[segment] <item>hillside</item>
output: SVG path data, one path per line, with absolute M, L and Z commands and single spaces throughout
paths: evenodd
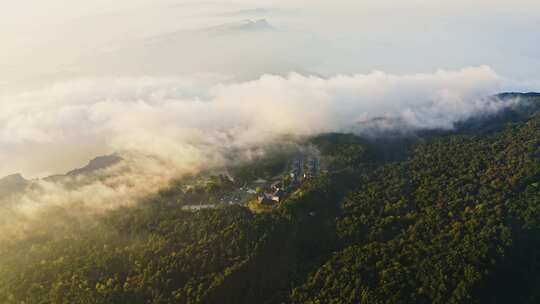
M 255 214 L 242 206 L 224 204 L 195 212 L 182 208 L 196 196 L 197 200 L 215 200 L 213 195 L 228 192 L 233 182 L 218 178 L 200 191 L 185 191 L 181 180 L 134 207 L 114 210 L 85 225 L 70 219 L 60 233 L 44 231 L 32 238 L 0 246 L 0 297 L 2 303 L 377 303 L 539 303 L 540 292 L 540 97 L 534 94 L 520 95 L 513 93 L 499 98 L 521 97 L 521 103 L 496 115 L 461 122 L 453 132 L 427 132 L 404 138 L 365 139 L 351 134 L 328 134 L 309 139 L 305 144 L 317 147 L 327 170 L 322 174 L 306 181 L 272 212 Z M 247 177 L 256 163 L 232 171 Z M 267 168 L 280 167 L 280 161 L 268 162 Z
M 74 169 L 64 174 L 60 174 L 49 176 L 44 178 L 45 181 L 56 182 L 61 181 L 67 179 L 71 177 L 84 176 L 88 176 L 100 171 L 111 167 L 121 162 L 123 160 L 119 155 L 114 154 L 99 156 L 89 161 L 88 164 L 80 168 Z
M 0 199 L 1 199 L 22 191 L 31 183 L 27 180 L 20 174 L 13 174 L 0 179 Z
M 16 200 L 15 196 L 24 194 L 26 190 L 33 187 L 35 189 L 40 187 L 39 182 L 42 181 L 57 183 L 62 183 L 66 184 L 70 183 L 70 187 L 74 188 L 89 182 L 92 178 L 102 170 L 109 168 L 119 163 L 123 160 L 119 155 L 114 154 L 97 157 L 89 161 L 87 165 L 70 171 L 64 174 L 51 175 L 40 179 L 27 180 L 20 174 L 14 174 L 1 178 L 0 179 L 0 204 L 3 200 L 7 200 L 11 198 Z M 73 182 L 73 178 L 76 178 L 78 183 Z

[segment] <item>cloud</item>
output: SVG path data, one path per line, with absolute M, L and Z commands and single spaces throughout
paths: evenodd
M 33 221 L 54 209 L 76 217 L 81 214 L 92 214 L 131 204 L 156 191 L 173 178 L 205 169 L 219 167 L 231 161 L 244 161 L 252 154 L 285 138 L 302 138 L 328 132 L 350 131 L 362 134 L 376 134 L 382 132 L 410 132 L 422 129 L 451 129 L 455 122 L 477 115 L 496 111 L 505 105 L 500 100 L 484 98 L 497 92 L 505 80 L 486 65 L 453 71 L 440 70 L 433 73 L 398 75 L 376 72 L 366 74 L 342 75 L 326 78 L 293 73 L 287 76 L 265 75 L 256 80 L 246 82 L 222 83 L 215 77 L 195 79 L 165 78 L 112 78 L 84 79 L 60 83 L 43 89 L 2 97 L 0 117 L 0 175 L 21 171 L 28 176 L 42 176 L 75 168 L 97 155 L 117 152 L 126 160 L 122 164 L 105 170 L 100 178 L 72 188 L 56 183 L 44 181 L 11 204 L 0 219 L 4 237 L 24 235 L 26 229 L 35 229 Z M 14 221 L 27 224 L 13 226 Z M 4 229 L 9 226 L 10 235 Z
M 174 162 L 177 167 L 189 167 L 210 160 L 217 162 L 225 150 L 251 147 L 275 140 L 285 135 L 308 136 L 324 132 L 350 130 L 361 133 L 367 130 L 365 123 L 377 117 L 399 118 L 401 124 L 387 128 L 414 130 L 418 129 L 451 128 L 454 122 L 484 111 L 493 111 L 499 105 L 481 98 L 496 92 L 504 80 L 486 65 L 453 71 L 442 70 L 424 74 L 397 75 L 381 72 L 324 78 L 293 73 L 287 76 L 265 75 L 254 81 L 220 84 L 214 81 L 171 78 L 113 78 L 85 79 L 60 83 L 41 90 L 3 97 L 0 118 L 1 175 L 23 170 L 26 175 L 41 175 L 70 169 L 100 153 L 104 154 L 119 151 L 157 156 Z M 52 159 L 51 163 L 44 165 L 43 160 Z

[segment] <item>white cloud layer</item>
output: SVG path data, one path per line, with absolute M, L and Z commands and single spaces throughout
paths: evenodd
M 42 207 L 79 203 L 99 209 L 126 204 L 157 189 L 172 177 L 203 168 L 222 165 L 229 151 L 247 151 L 279 140 L 284 136 L 308 136 L 330 131 L 348 131 L 371 134 L 388 131 L 406 132 L 420 129 L 451 128 L 455 122 L 476 115 L 495 111 L 504 105 L 497 100 L 484 98 L 509 86 L 527 90 L 537 90 L 540 84 L 539 31 L 530 30 L 537 26 L 540 2 L 533 0 L 502 1 L 393 1 L 341 0 L 337 1 L 273 0 L 258 3 L 244 0 L 219 1 L 149 0 L 86 1 L 74 0 L 19 0 L 4 4 L 0 13 L 0 177 L 20 171 L 27 177 L 41 177 L 79 167 L 95 156 L 119 151 L 132 168 L 128 174 L 121 168 L 113 168 L 108 177 L 73 191 L 53 184 L 43 183 L 43 189 L 26 195 L 13 214 L 4 209 L 4 218 L 23 219 Z M 264 17 L 272 30 L 256 30 L 235 25 L 245 19 L 259 20 Z M 434 71 L 438 67 L 446 70 L 415 74 L 411 71 Z M 518 81 L 513 84 L 493 70 Z M 388 72 L 367 72 L 379 69 Z
M 29 176 L 40 176 L 73 168 L 96 155 L 118 151 L 157 156 L 172 161 L 180 168 L 189 168 L 201 162 L 218 162 L 223 152 L 235 148 L 248 148 L 275 140 L 285 135 L 304 136 L 333 131 L 367 132 L 372 119 L 384 117 L 400 124 L 376 125 L 378 129 L 401 130 L 451 128 L 454 122 L 482 112 L 491 111 L 501 105 L 482 98 L 497 91 L 504 80 L 488 67 L 483 66 L 451 71 L 442 70 L 428 74 L 396 75 L 379 72 L 327 78 L 291 74 L 287 77 L 267 75 L 253 81 L 213 85 L 213 81 L 187 80 L 173 78 L 114 78 L 86 79 L 59 83 L 44 89 L 2 97 L 0 117 L 0 175 L 20 171 Z
M 47 218 L 51 212 L 86 221 L 92 218 L 85 215 L 131 204 L 156 191 L 173 178 L 200 170 L 225 165 L 232 153 L 237 161 L 245 159 L 251 154 L 264 151 L 265 146 L 289 138 L 306 137 L 326 132 L 345 131 L 367 134 L 386 132 L 405 132 L 423 129 L 450 129 L 455 122 L 477 115 L 495 112 L 506 105 L 501 101 L 485 97 L 497 92 L 505 80 L 486 65 L 453 71 L 442 70 L 425 74 L 398 75 L 379 72 L 323 78 L 292 73 L 286 76 L 265 75 L 254 81 L 225 83 L 214 77 L 184 79 L 176 78 L 107 78 L 85 79 L 63 82 L 41 89 L 0 97 L 0 176 L 15 172 L 34 177 L 64 172 L 79 166 L 97 155 L 119 152 L 126 163 L 107 169 L 98 180 L 73 188 L 43 180 L 21 197 L 11 198 L 0 214 L 0 241 L 17 239 L 39 229 L 39 225 L 49 225 L 36 219 Z

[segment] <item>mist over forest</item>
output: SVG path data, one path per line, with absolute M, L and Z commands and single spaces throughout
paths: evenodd
M 3 47 L 0 57 L 0 304 L 100 303 L 538 303 L 540 278 L 540 108 L 539 37 L 535 30 L 539 4 L 531 0 L 507 1 L 377 2 L 340 0 L 335 2 L 293 0 L 258 3 L 244 1 L 194 2 L 180 0 L 52 1 L 22 0 L 0 9 L 0 37 Z

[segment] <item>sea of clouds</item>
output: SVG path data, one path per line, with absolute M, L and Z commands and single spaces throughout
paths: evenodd
M 405 133 L 428 129 L 451 129 L 456 122 L 472 117 L 496 112 L 509 104 L 494 98 L 486 98 L 500 89 L 505 80 L 487 65 L 451 71 L 442 69 L 433 73 L 405 74 L 400 75 L 375 72 L 366 74 L 340 75 L 327 78 L 292 73 L 287 76 L 264 75 L 255 80 L 240 82 L 223 82 L 216 76 L 192 78 L 89 78 L 63 82 L 35 90 L 0 97 L 0 175 L 23 171 L 26 176 L 39 177 L 68 170 L 98 155 L 117 152 L 126 160 L 122 164 L 105 170 L 103 178 L 73 189 L 41 180 L 41 186 L 16 199 L 4 213 L 2 223 L 9 226 L 14 220 L 30 223 L 38 215 L 42 215 L 51 208 L 101 211 L 131 204 L 141 198 L 156 191 L 173 178 L 226 164 L 232 151 L 236 151 L 237 159 L 248 158 L 252 152 L 279 142 L 284 138 L 303 138 L 327 132 L 352 132 L 373 137 L 384 132 Z M 25 229 L 15 232 L 21 235 Z

